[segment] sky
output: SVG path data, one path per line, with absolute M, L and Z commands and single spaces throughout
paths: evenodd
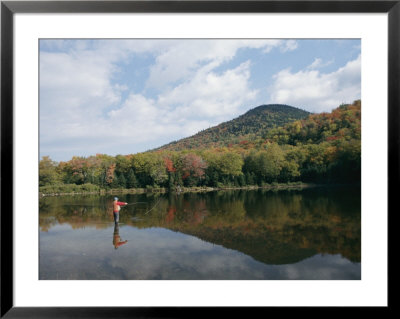
M 98 39 L 86 40 L 40 39 L 40 59 L 39 87 L 40 93 L 40 157 L 48 156 L 55 161 L 68 161 L 74 156 L 86 157 L 100 153 L 114 156 L 132 154 L 149 150 L 194 134 L 200 131 L 237 117 L 251 109 L 263 104 L 286 104 L 315 113 L 329 112 L 343 103 L 349 103 L 361 98 L 361 41 L 357 39 L 137 39 Z

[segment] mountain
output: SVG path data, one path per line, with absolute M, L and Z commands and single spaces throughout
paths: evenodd
M 305 118 L 312 113 L 287 105 L 279 104 L 271 104 L 269 105 L 261 105 L 250 110 L 244 114 L 232 120 L 220 124 L 202 131 L 192 136 L 175 141 L 160 147 L 156 150 L 171 150 L 178 151 L 186 149 L 198 149 L 214 147 L 221 147 L 244 143 L 248 141 L 253 141 L 265 137 L 270 129 L 282 126 L 288 123 Z

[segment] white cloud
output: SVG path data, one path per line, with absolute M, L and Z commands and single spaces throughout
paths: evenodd
M 175 136 L 179 134 L 186 136 L 196 133 L 200 130 L 232 118 L 240 113 L 240 108 L 245 103 L 253 99 L 257 92 L 250 89 L 248 85 L 250 62 L 245 62 L 234 69 L 226 71 L 219 75 L 208 71 L 207 66 L 198 71 L 192 79 L 180 85 L 155 99 L 148 98 L 139 94 L 131 94 L 120 109 L 109 112 L 111 122 L 115 120 L 118 124 L 118 130 L 119 138 L 128 138 L 132 141 L 141 142 L 156 140 L 168 134 Z
M 307 67 L 309 69 L 315 69 L 319 68 L 322 64 L 322 60 L 323 59 L 317 58 L 313 61 L 314 62 Z
M 192 79 L 176 87 L 172 90 L 160 96 L 159 101 L 160 105 L 166 104 L 176 106 L 176 111 L 179 115 L 179 117 L 190 118 L 208 117 L 213 118 L 218 121 L 229 116 L 236 115 L 240 106 L 254 98 L 257 92 L 250 89 L 248 82 L 250 75 L 250 62 L 245 62 L 234 69 L 228 70 L 221 74 L 209 72 L 208 66 L 201 68 Z
M 293 40 L 227 40 L 198 40 L 174 42 L 170 47 L 165 48 L 164 52 L 157 56 L 156 63 L 152 66 L 147 84 L 148 87 L 154 87 L 159 89 L 167 86 L 188 76 L 192 76 L 194 72 L 206 64 L 212 65 L 215 68 L 232 59 L 240 48 L 252 48 L 263 49 L 263 53 L 268 53 L 274 48 L 281 48 L 282 52 L 294 50 L 297 46 L 297 42 Z
M 292 51 L 298 48 L 298 42 L 294 40 L 286 40 L 288 41 L 283 41 L 282 44 L 281 51 L 284 52 Z
M 243 112 L 243 108 L 253 101 L 258 92 L 250 87 L 250 61 L 222 70 L 217 69 L 225 63 L 232 60 L 240 49 L 247 48 L 260 49 L 266 53 L 276 48 L 284 52 L 295 49 L 298 42 L 290 40 L 184 40 L 141 40 L 67 41 L 41 41 L 40 64 L 40 129 L 41 153 L 50 153 L 55 149 L 64 149 L 75 155 L 84 154 L 88 152 L 109 152 L 111 146 L 118 147 L 118 143 L 124 145 L 125 153 L 136 152 L 135 143 L 148 143 L 157 147 L 157 141 L 167 142 L 173 139 L 191 135 L 201 130 L 236 116 Z M 150 69 L 146 87 L 152 91 L 152 95 L 133 91 L 126 82 L 117 84 L 113 82 L 125 64 L 137 55 L 144 55 L 155 60 Z M 126 145 L 132 145 L 132 149 L 126 150 Z
M 104 108 L 119 102 L 121 97 L 120 92 L 124 90 L 124 86 L 114 85 L 110 82 L 111 75 L 114 71 L 114 66 L 110 61 L 100 55 L 83 51 L 80 55 L 61 53 L 52 53 L 42 52 L 40 58 L 40 87 L 41 91 L 40 102 L 41 130 L 41 138 L 44 142 L 62 137 L 86 136 L 95 133 L 91 130 L 87 130 L 89 122 L 98 120 Z
M 263 53 L 267 53 L 271 52 L 274 48 L 279 48 L 281 52 L 287 52 L 292 51 L 298 48 L 298 42 L 295 40 L 282 40 L 274 39 L 272 40 L 265 40 L 263 48 Z
M 283 103 L 306 109 L 313 112 L 319 112 L 330 111 L 344 102 L 352 102 L 361 97 L 361 55 L 358 58 L 349 62 L 344 66 L 333 72 L 329 73 L 324 73 L 309 67 L 303 70 L 294 73 L 289 69 L 285 69 L 274 75 L 274 82 L 269 89 L 271 96 L 271 103 Z M 313 64 L 316 66 L 321 65 L 321 61 L 315 60 Z
M 333 60 L 332 60 L 325 62 L 320 58 L 315 58 L 313 62 L 308 66 L 307 65 L 307 69 L 317 69 L 325 67 L 331 65 L 333 62 Z

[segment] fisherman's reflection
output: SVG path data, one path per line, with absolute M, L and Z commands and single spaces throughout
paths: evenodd
M 121 239 L 119 233 L 119 223 L 117 222 L 115 222 L 113 238 L 113 244 L 115 249 L 117 249 L 121 246 L 127 243 L 128 241 L 129 240 L 121 241 Z

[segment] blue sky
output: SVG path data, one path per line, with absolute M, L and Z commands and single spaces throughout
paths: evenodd
M 330 111 L 340 105 L 361 98 L 361 41 L 340 39 L 326 40 L 286 39 L 217 39 L 213 40 L 189 39 L 53 40 L 42 39 L 40 43 L 40 156 L 49 156 L 56 161 L 66 161 L 75 156 L 89 156 L 98 153 L 112 155 L 142 152 L 187 136 L 236 117 L 261 104 L 279 103 L 287 104 L 316 113 Z

